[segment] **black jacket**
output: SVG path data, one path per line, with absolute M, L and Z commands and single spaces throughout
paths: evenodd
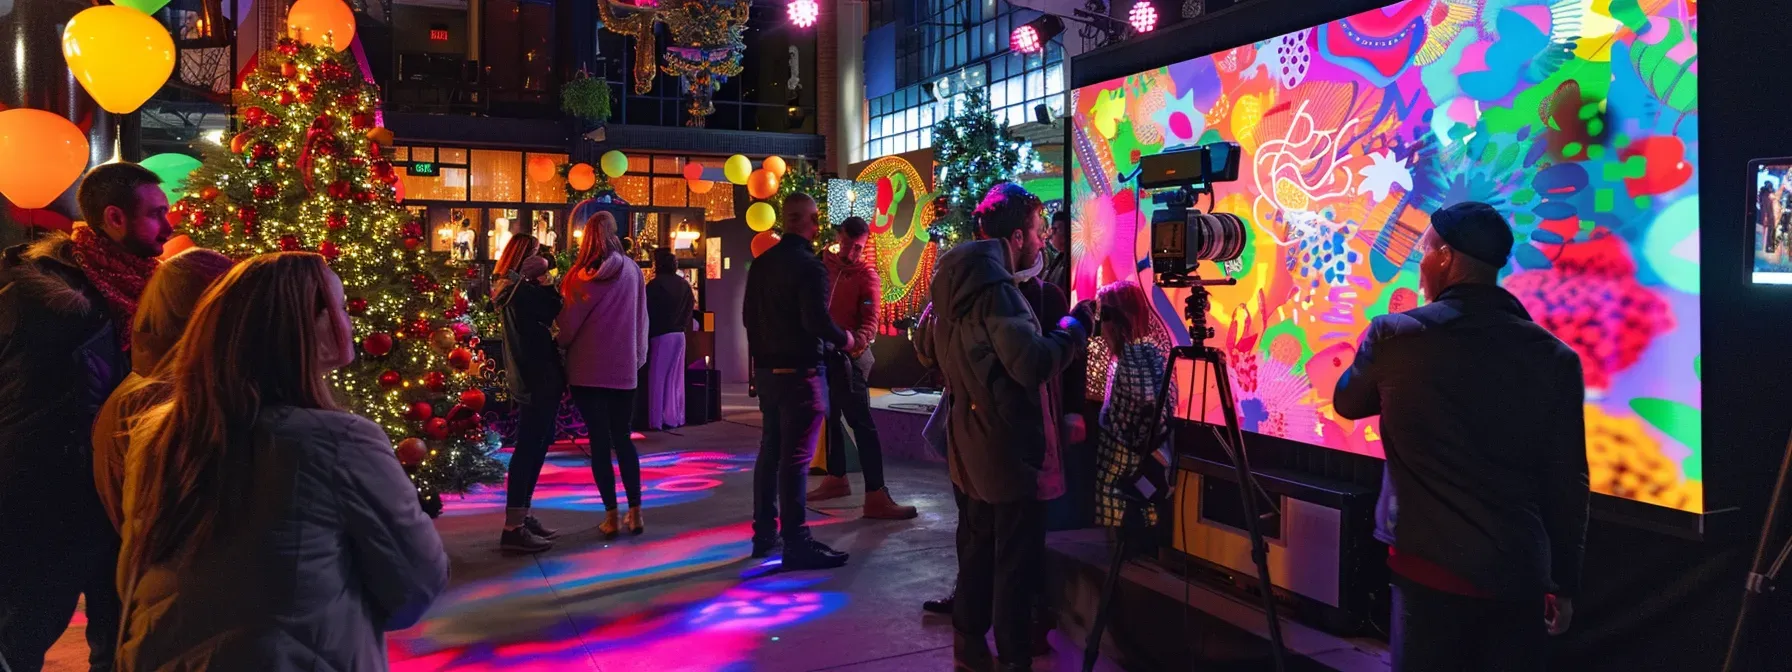
M 1589 497 L 1583 413 L 1584 385 L 1578 356 L 1534 321 L 1514 296 L 1491 285 L 1457 285 L 1443 292 L 1435 303 L 1373 319 L 1351 367 L 1336 385 L 1335 410 L 1348 419 L 1378 416 L 1387 459 L 1377 517 L 1377 536 L 1404 554 L 1430 561 L 1499 599 L 1533 599 L 1545 591 L 1572 597 L 1579 589 Z
M 750 355 L 756 368 L 814 368 L 822 363 L 826 345 L 845 350 L 849 337 L 832 321 L 827 304 L 829 280 L 824 265 L 815 255 L 810 241 L 794 235 L 787 236 L 752 262 L 748 272 L 743 311 Z
M 648 334 L 649 338 L 675 333 L 683 333 L 688 330 L 694 317 L 695 301 L 692 286 L 678 273 L 656 273 L 654 279 L 648 282 L 645 288 L 649 321 Z
M 503 347 L 508 385 L 512 396 L 518 403 L 529 404 L 544 396 L 547 403 L 558 403 L 567 385 L 562 358 L 551 329 L 562 307 L 563 299 L 554 287 L 523 281 L 501 280 L 503 284 L 493 301 L 500 312 L 503 331 Z
M 92 427 L 98 410 L 131 369 L 130 352 L 122 348 L 106 301 L 74 263 L 71 241 L 58 235 L 34 244 L 7 249 L 0 261 L 0 539 L 33 539 L 54 545 L 86 537 L 88 529 L 112 530 L 99 501 L 92 468 Z M 47 557 L 55 557 L 56 550 L 38 547 Z M 0 575 L 7 572 L 5 559 L 0 559 Z

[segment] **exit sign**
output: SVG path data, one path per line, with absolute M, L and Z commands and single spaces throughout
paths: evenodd
M 417 176 L 434 176 L 438 175 L 439 169 L 438 165 L 434 162 L 412 162 L 408 170 L 409 174 Z
M 449 33 L 447 29 L 443 28 L 432 28 L 429 32 L 429 39 L 432 41 L 449 41 Z

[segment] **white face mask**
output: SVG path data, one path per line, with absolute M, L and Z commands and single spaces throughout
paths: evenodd
M 1045 255 L 1041 254 L 1036 256 L 1035 262 L 1030 268 L 1016 272 L 1013 276 L 1016 283 L 1025 282 L 1039 275 L 1042 271 L 1044 267 Z

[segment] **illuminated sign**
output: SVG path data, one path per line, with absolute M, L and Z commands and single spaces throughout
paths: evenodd
M 436 176 L 439 172 L 439 166 L 434 162 L 411 162 L 408 169 L 409 174 L 417 176 Z

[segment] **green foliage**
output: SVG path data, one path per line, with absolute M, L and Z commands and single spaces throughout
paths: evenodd
M 574 79 L 565 83 L 561 88 L 562 110 L 572 116 L 597 125 L 608 121 L 612 114 L 612 93 L 607 82 L 581 71 Z
M 575 204 L 585 200 L 615 194 L 614 188 L 607 175 L 600 170 L 594 169 L 595 180 L 592 188 L 585 190 L 574 189 L 570 182 L 565 181 L 573 164 L 557 164 L 556 169 L 558 176 L 562 179 L 568 203 Z
M 1002 181 L 1015 179 L 1026 166 L 1026 154 L 1021 144 L 1010 136 L 1005 125 L 998 122 L 982 89 L 973 89 L 952 105 L 951 112 L 934 126 L 933 138 L 938 215 L 929 230 L 930 236 L 944 246 L 975 239 L 976 234 L 970 214 L 990 188 Z
M 780 212 L 787 197 L 794 193 L 804 193 L 812 197 L 817 203 L 820 220 L 823 224 L 814 242 L 818 248 L 825 248 L 832 243 L 836 235 L 835 228 L 827 224 L 829 221 L 826 180 L 819 174 L 805 157 L 800 156 L 787 163 L 788 167 L 785 175 L 781 181 L 778 193 L 767 202 Z M 782 235 L 782 219 L 772 229 Z
M 196 244 L 239 258 L 285 250 L 314 251 L 324 255 L 345 284 L 356 344 L 391 338 L 391 351 L 381 356 L 359 351 L 357 361 L 332 375 L 337 397 L 344 407 L 381 425 L 395 444 L 408 438 L 424 439 L 429 450 L 421 462 L 408 468 L 426 512 L 440 513 L 442 492 L 462 492 L 476 483 L 499 483 L 503 466 L 488 452 L 483 428 L 463 423 L 429 437 L 431 420 L 447 421 L 465 391 L 480 388 L 479 361 L 463 372 L 451 366 L 449 352 L 478 349 L 462 338 L 446 349 L 432 345 L 432 336 L 477 326 L 482 297 L 467 297 L 461 289 L 467 268 L 429 250 L 426 226 L 396 201 L 395 190 L 402 169 L 382 157 L 370 135 L 379 100 L 376 88 L 364 82 L 349 55 L 283 41 L 278 48 L 260 53 L 259 64 L 236 94 L 243 130 L 233 141 L 210 152 L 185 182 L 187 191 L 171 215 Z M 429 417 L 415 421 L 406 415 L 417 403 L 429 404 Z M 388 390 L 380 380 L 390 371 L 400 384 Z M 289 87 L 310 93 L 295 97 Z

